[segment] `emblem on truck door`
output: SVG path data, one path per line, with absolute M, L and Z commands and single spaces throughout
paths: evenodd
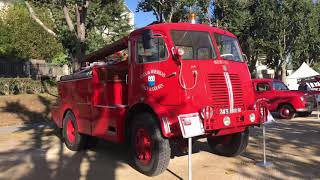
M 148 75 L 148 86 L 151 87 L 155 86 L 155 76 L 154 75 L 150 75 L 149 77 Z
M 167 77 L 166 76 L 166 74 L 162 71 L 158 69 L 153 69 L 146 71 L 142 73 L 139 77 L 143 80 L 144 83 L 142 84 L 141 85 L 142 89 L 153 92 L 153 91 L 157 91 L 163 88 L 165 84 L 161 83 L 161 79 L 160 81 L 158 79 L 158 83 L 156 83 L 156 77 L 157 75 L 159 79 Z M 146 82 L 148 83 L 145 84 L 145 82 Z

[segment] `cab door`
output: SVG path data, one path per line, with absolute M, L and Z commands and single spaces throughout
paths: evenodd
M 142 101 L 147 102 L 154 102 L 163 105 L 180 105 L 180 98 L 178 82 L 178 67 L 175 61 L 173 60 L 168 47 L 168 39 L 164 33 L 158 31 L 154 31 L 151 38 L 151 42 L 152 46 L 151 49 L 145 49 L 143 43 L 143 39 L 142 35 L 138 35 L 132 38 L 131 43 L 131 62 L 129 80 L 130 85 L 129 92 L 129 104 L 140 102 Z

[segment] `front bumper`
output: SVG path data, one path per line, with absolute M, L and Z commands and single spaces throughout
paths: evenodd
M 304 108 L 298 108 L 297 107 L 296 112 L 312 112 L 314 105 L 314 103 L 313 102 L 310 102 L 306 103 Z
M 248 110 L 243 112 L 238 113 L 226 114 L 220 115 L 222 114 L 215 114 L 211 119 L 207 120 L 203 120 L 204 128 L 206 133 L 217 130 L 233 128 L 238 127 L 243 127 L 255 125 L 259 125 L 261 124 L 260 119 L 260 113 L 257 112 L 259 111 L 252 110 Z M 230 119 L 230 123 L 229 125 L 225 125 L 224 122 L 223 123 L 225 117 L 229 117 Z M 255 119 L 254 121 L 250 121 L 250 114 L 254 114 L 255 115 Z

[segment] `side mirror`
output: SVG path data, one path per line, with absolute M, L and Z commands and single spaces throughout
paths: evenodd
M 172 54 L 175 60 L 179 61 L 183 56 L 185 52 L 184 51 L 182 48 L 172 48 Z
M 142 41 L 143 47 L 145 50 L 148 49 L 152 49 L 152 30 L 148 29 L 147 29 L 143 31 L 142 34 Z

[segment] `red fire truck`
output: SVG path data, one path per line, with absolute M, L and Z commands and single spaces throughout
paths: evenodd
M 193 122 L 187 117 L 200 120 L 205 134 L 198 138 L 207 138 L 208 144 L 214 153 L 226 156 L 235 156 L 244 151 L 248 143 L 249 127 L 259 125 L 264 119 L 265 109 L 262 103 L 256 103 L 249 71 L 235 35 L 223 29 L 200 24 L 180 23 L 165 23 L 163 24 L 153 24 L 134 31 L 127 37 L 105 47 L 84 57 L 83 62 L 96 62 L 71 75 L 63 76 L 58 83 L 59 100 L 58 105 L 52 108 L 52 118 L 62 131 L 66 146 L 75 152 L 84 148 L 88 137 L 93 136 L 117 143 L 127 143 L 135 168 L 146 175 L 151 176 L 157 175 L 166 170 L 174 148 L 180 147 L 185 145 L 178 119 L 183 114 L 187 126 Z M 128 49 L 128 57 L 126 61 L 115 62 L 105 60 L 111 55 L 123 49 Z

